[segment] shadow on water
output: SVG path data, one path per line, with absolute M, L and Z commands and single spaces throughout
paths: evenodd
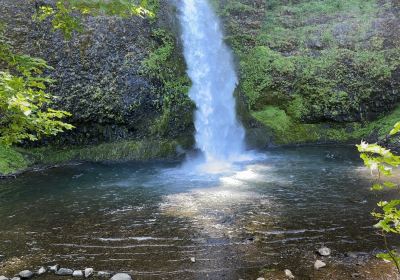
M 369 191 L 370 181 L 369 173 L 363 169 L 355 149 L 347 147 L 304 147 L 270 150 L 264 158 L 236 165 L 233 170 L 218 174 L 203 174 L 185 169 L 177 162 L 85 164 L 68 166 L 27 174 L 16 179 L 0 182 L 0 253 L 7 259 L 26 256 L 28 267 L 57 262 L 73 268 L 92 266 L 99 270 L 129 271 L 140 279 L 219 279 L 254 278 L 263 267 L 289 268 L 302 266 L 311 253 L 321 245 L 328 245 L 337 255 L 352 251 L 363 251 L 370 252 L 381 247 L 381 241 L 372 228 L 373 221 L 369 214 L 378 199 Z

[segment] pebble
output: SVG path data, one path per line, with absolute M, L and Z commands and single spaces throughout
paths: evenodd
M 64 276 L 69 276 L 73 274 L 73 270 L 72 269 L 64 268 L 60 268 L 56 273 L 57 275 Z
M 110 280 L 132 280 L 131 276 L 125 273 L 118 273 L 114 275 Z
M 331 249 L 330 249 L 327 247 L 323 247 L 319 249 L 318 250 L 318 254 L 322 256 L 329 256 L 331 253 Z
M 47 269 L 46 271 L 46 268 L 42 267 L 41 266 L 37 272 L 37 276 L 38 274 L 39 276 L 45 273 L 46 273 Z
M 190 260 L 193 264 L 194 263 L 196 262 L 196 259 L 193 257 L 191 257 Z
M 326 263 L 322 262 L 321 260 L 317 260 L 314 264 L 314 268 L 317 269 L 318 269 L 322 268 L 326 266 Z
M 83 271 L 81 270 L 77 270 L 73 271 L 73 272 L 72 276 L 75 277 L 83 277 L 84 275 Z
M 255 280 L 265 280 L 265 278 L 261 277 L 260 277 Z
M 8 280 L 10 279 L 4 276 L 0 276 L 0 280 Z
M 111 275 L 111 273 L 103 271 L 99 271 L 98 273 L 97 271 L 97 276 L 100 277 L 105 278 L 109 278 Z
M 57 272 L 60 266 L 57 264 L 53 266 L 50 266 L 49 269 L 51 272 Z
M 93 268 L 85 268 L 84 273 L 85 278 L 87 278 L 91 276 L 91 274 L 92 276 L 94 272 Z
M 33 277 L 34 275 L 34 273 L 33 272 L 28 270 L 24 270 L 24 271 L 19 272 L 18 276 L 19 274 L 19 278 L 20 277 L 24 279 L 29 279 Z
M 289 269 L 285 269 L 284 271 L 287 278 L 288 277 L 290 279 L 294 279 L 295 278 L 293 274 Z

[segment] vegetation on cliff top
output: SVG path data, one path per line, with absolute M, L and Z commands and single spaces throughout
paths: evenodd
M 399 95 L 399 78 L 397 73 L 400 68 L 400 42 L 393 32 L 396 23 L 390 19 L 395 8 L 391 1 L 359 0 L 289 1 L 258 1 L 236 0 L 234 1 L 214 1 L 219 12 L 223 17 L 227 32 L 227 41 L 233 48 L 239 60 L 240 72 L 240 90 L 246 95 L 249 109 L 256 118 L 275 131 L 277 143 L 320 141 L 327 140 L 313 133 L 303 133 L 293 136 L 293 128 L 283 133 L 282 128 L 269 121 L 267 115 L 282 110 L 289 123 L 296 123 L 296 128 L 306 132 L 314 127 L 330 129 L 324 135 L 336 136 L 353 125 L 363 127 L 389 113 L 393 110 Z M 339 130 L 333 134 L 333 127 Z

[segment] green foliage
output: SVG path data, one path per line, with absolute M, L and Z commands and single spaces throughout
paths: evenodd
M 63 163 L 70 161 L 90 161 L 94 162 L 114 160 L 147 160 L 161 158 L 172 157 L 176 156 L 176 148 L 181 143 L 177 140 L 152 140 L 147 139 L 143 140 L 128 140 L 110 143 L 104 143 L 99 145 L 78 147 L 77 146 L 61 148 L 51 147 L 44 147 L 20 151 L 23 153 L 30 159 L 31 163 L 36 165 L 43 164 L 45 165 Z
M 395 189 L 399 190 L 399 186 L 395 182 L 386 181 L 382 182 L 381 175 L 388 176 L 392 176 L 392 168 L 398 168 L 400 164 L 400 156 L 395 155 L 389 150 L 376 144 L 369 144 L 363 142 L 357 146 L 365 165 L 370 168 L 371 172 L 375 177 L 375 182 L 371 189 L 375 191 L 381 191 L 385 189 Z M 379 221 L 374 227 L 381 230 L 384 237 L 385 245 L 387 252 L 377 255 L 383 259 L 393 261 L 400 274 L 400 253 L 390 249 L 388 245 L 386 235 L 389 234 L 393 234 L 400 235 L 400 199 L 394 199 L 390 201 L 381 201 L 377 204 L 381 210 L 380 212 L 372 212 L 372 215 Z M 393 134 L 397 129 L 395 128 Z
M 117 16 L 125 18 L 132 16 L 137 16 L 154 18 L 159 6 L 158 0 L 141 0 L 140 2 L 132 0 L 61 0 L 56 2 L 55 6 L 44 5 L 40 6 L 34 18 L 39 21 L 43 21 L 49 18 L 51 19 L 52 25 L 55 30 L 61 30 L 66 37 L 70 38 L 74 31 L 82 31 L 83 28 L 81 20 L 82 16 L 92 15 L 96 16 L 100 15 Z
M 71 115 L 67 112 L 57 110 L 47 107 L 51 104 L 53 97 L 45 91 L 48 85 L 54 82 L 49 78 L 42 75 L 45 70 L 51 69 L 44 60 L 24 55 L 15 54 L 7 40 L 1 33 L 0 36 L 0 61 L 6 67 L 0 71 L 0 144 L 9 145 L 26 140 L 34 141 L 45 135 L 54 135 L 67 129 L 72 129 L 72 126 L 61 121 L 62 118 Z
M 153 79 L 162 85 L 162 90 L 155 89 L 153 94 L 162 94 L 162 114 L 155 122 L 152 128 L 152 134 L 160 136 L 165 136 L 168 132 L 170 126 L 170 122 L 175 120 L 184 118 L 186 123 L 192 122 L 191 113 L 191 109 L 193 105 L 187 94 L 190 87 L 190 81 L 185 72 L 185 64 L 175 52 L 176 48 L 172 34 L 164 29 L 155 29 L 152 35 L 156 43 L 153 47 L 147 58 L 142 63 L 142 74 Z M 189 107 L 189 112 L 186 111 Z
M 295 69 L 291 58 L 284 57 L 279 53 L 274 51 L 267 47 L 261 46 L 254 49 L 241 63 L 241 75 L 242 79 L 241 88 L 243 92 L 245 92 L 248 98 L 250 107 L 255 108 L 262 106 L 276 97 L 285 93 L 289 87 L 289 80 Z
M 12 174 L 19 171 L 24 169 L 27 168 L 28 164 L 22 155 L 18 152 L 12 148 L 8 146 L 0 145 L 0 175 L 5 175 Z

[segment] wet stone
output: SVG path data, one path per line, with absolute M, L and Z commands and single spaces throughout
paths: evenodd
M 45 273 L 46 273 L 47 269 L 46 271 L 46 268 L 42 267 L 38 269 L 40 270 L 37 271 L 37 275 L 39 275 L 39 276 Z
M 57 264 L 56 265 L 50 266 L 49 269 L 51 272 L 57 272 L 58 271 L 60 266 Z
M 284 272 L 285 272 L 285 276 L 290 279 L 294 279 L 295 278 L 293 274 L 289 269 L 285 269 Z
M 60 268 L 56 273 L 57 275 L 64 276 L 69 276 L 73 274 L 73 270 L 72 269 L 64 268 Z
M 19 277 L 14 277 L 10 280 L 21 280 L 21 278 Z
M 103 271 L 99 271 L 98 273 L 97 271 L 97 276 L 101 278 L 107 278 L 111 277 L 111 273 Z
M 114 275 L 111 279 L 112 280 L 132 280 L 131 276 L 125 273 L 118 273 Z
M 317 270 L 326 266 L 326 263 L 322 262 L 321 260 L 317 260 L 314 264 L 314 268 L 317 269 Z
M 83 271 L 81 270 L 77 270 L 73 271 L 73 272 L 72 276 L 75 277 L 83 277 L 84 275 Z
M 8 280 L 10 279 L 4 276 L 0 276 L 0 280 Z
M 92 274 L 93 276 L 94 270 L 93 268 L 85 268 L 84 273 L 85 278 L 87 278 L 91 276 Z
M 20 277 L 23 279 L 29 279 L 33 277 L 34 275 L 34 273 L 33 272 L 28 270 L 23 270 L 25 271 L 21 271 L 19 274 L 19 278 Z
M 327 247 L 323 247 L 319 249 L 317 250 L 319 251 L 317 251 L 320 256 L 329 256 L 331 254 L 331 250 Z

